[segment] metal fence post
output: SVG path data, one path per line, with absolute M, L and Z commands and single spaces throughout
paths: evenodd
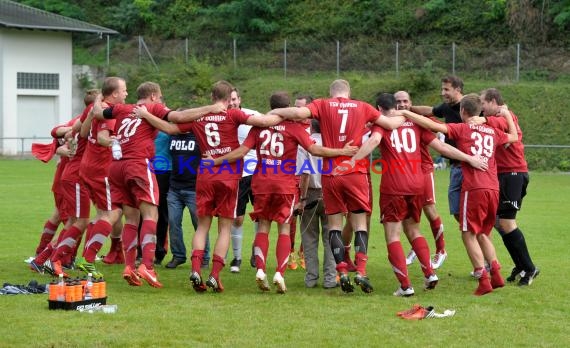
M 108 67 L 110 64 L 110 35 L 107 34 L 106 36 L 107 40 L 107 45 L 106 50 L 107 48 L 106 57 L 106 66 Z
M 188 58 L 189 52 L 189 42 L 188 38 L 185 38 L 185 63 L 188 64 L 189 56 Z
M 336 69 L 337 79 L 340 75 L 340 43 L 338 39 L 336 42 Z
M 283 50 L 284 58 L 284 77 L 286 80 L 287 76 L 287 41 L 285 38 L 284 43 L 284 52 Z
M 233 42 L 233 61 L 234 69 L 237 69 L 237 41 L 234 37 Z
M 142 61 L 142 47 L 141 38 L 142 38 L 139 34 L 138 39 L 138 51 L 139 65 L 141 65 Z
M 456 45 L 454 41 L 452 44 L 452 74 L 455 75 L 455 68 L 456 50 Z
M 516 82 L 518 82 L 520 77 L 520 43 L 517 43 L 516 48 L 516 73 L 515 78 Z
M 400 42 L 396 41 L 395 57 L 396 69 L 396 77 L 399 78 L 399 43 Z

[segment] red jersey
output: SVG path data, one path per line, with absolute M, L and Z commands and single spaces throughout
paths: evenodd
M 391 131 L 382 128 L 378 126 L 373 126 L 372 133 L 377 132 L 383 135 L 380 147 L 382 158 L 381 162 L 383 167 L 380 188 L 381 193 L 396 195 L 419 195 L 423 193 L 424 179 L 424 173 L 422 169 L 422 159 L 421 148 L 426 146 L 435 139 L 435 135 L 430 131 L 423 128 L 411 121 L 406 121 L 399 127 Z
M 209 114 L 200 118 L 194 122 L 178 124 L 178 127 L 183 134 L 189 131 L 194 133 L 199 144 L 200 149 L 214 158 L 220 157 L 232 151 L 240 146 L 238 139 L 237 132 L 238 126 L 246 123 L 249 116 L 239 109 L 230 109 L 225 112 L 217 114 Z M 213 180 L 222 181 L 236 179 L 240 179 L 242 175 L 242 162 L 238 161 L 233 163 L 223 163 L 219 166 L 209 166 L 205 163 L 199 167 L 199 180 Z
M 496 153 L 497 173 L 517 172 L 528 172 L 528 169 L 524 154 L 524 145 L 522 141 L 523 134 L 518 122 L 517 116 L 511 112 L 517 131 L 518 137 L 518 141 L 504 146 L 498 147 Z M 487 124 L 492 127 L 508 132 L 508 123 L 504 117 L 487 117 Z
M 74 140 L 76 143 L 75 155 L 69 158 L 69 160 L 62 174 L 62 178 L 67 181 L 78 182 L 79 180 L 79 171 L 81 164 L 82 158 L 86 148 L 87 140 L 86 138 L 82 138 L 78 133 L 74 135 Z M 80 122 L 84 122 L 93 106 L 93 104 L 89 104 L 83 111 L 79 118 Z M 73 126 L 77 118 L 74 118 L 69 126 Z
M 117 104 L 105 109 L 103 113 L 106 118 L 115 118 L 115 134 L 120 143 L 122 151 L 122 160 L 137 159 L 149 159 L 154 157 L 155 153 L 155 147 L 154 143 L 158 130 L 152 126 L 145 120 L 136 117 L 132 110 L 138 105 L 132 104 Z M 162 104 L 156 103 L 150 104 L 143 104 L 147 107 L 148 112 L 162 119 L 172 110 Z
M 462 186 L 462 191 L 469 191 L 477 189 L 482 189 L 499 190 L 499 185 L 497 175 L 497 168 L 495 156 L 497 147 L 508 143 L 508 135 L 501 130 L 485 125 L 471 125 L 463 123 L 459 124 L 447 124 L 448 134 L 449 138 L 455 140 L 458 149 L 467 154 L 474 155 L 479 155 L 485 158 L 488 163 L 488 171 L 482 171 L 465 164 L 461 166 L 464 178 Z
M 271 193 L 294 194 L 297 192 L 296 169 L 298 145 L 307 150 L 315 142 L 306 131 L 303 125 L 299 123 L 288 121 L 283 121 L 278 125 L 266 128 L 252 128 L 243 144 L 249 148 L 256 149 L 258 161 L 253 177 L 252 184 L 252 189 L 255 194 L 266 194 Z
M 420 147 L 421 156 L 422 162 L 421 161 L 421 166 L 423 173 L 427 174 L 433 172 L 434 170 L 434 163 L 430 153 L 427 145 L 422 144 Z
M 312 117 L 320 121 L 321 130 L 323 145 L 327 147 L 336 149 L 343 148 L 347 142 L 352 141 L 352 146 L 360 146 L 362 143 L 362 135 L 366 133 L 366 124 L 375 122 L 380 116 L 381 112 L 365 102 L 343 98 L 332 98 L 328 99 L 318 99 L 307 105 L 311 113 Z M 330 163 L 338 164 L 351 158 L 344 156 L 339 156 L 323 163 L 323 175 L 331 175 L 334 168 L 330 168 Z M 345 174 L 356 172 L 367 173 L 367 168 L 358 165 L 353 171 L 346 171 Z
M 66 166 L 69 161 L 69 157 L 64 156 L 60 156 L 54 176 L 52 187 L 52 192 L 61 192 L 61 185 L 60 183 L 62 175 Z M 65 145 L 65 140 L 61 137 L 57 137 L 56 134 L 57 129 L 61 127 L 70 127 L 79 119 L 81 115 L 78 115 L 70 120 L 65 124 L 57 126 L 52 129 L 51 134 L 58 142 L 58 147 Z
M 105 120 L 93 119 L 87 139 L 87 146 L 83 158 L 80 170 L 91 175 L 96 175 L 99 173 L 104 176 L 108 176 L 109 167 L 112 160 L 111 148 L 99 144 L 97 140 L 97 135 L 100 130 L 108 130 L 112 135 L 114 130 L 116 120 Z M 104 168 L 105 172 L 101 172 Z

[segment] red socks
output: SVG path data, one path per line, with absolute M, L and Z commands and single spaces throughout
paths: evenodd
M 366 276 L 366 270 L 367 262 L 368 258 L 366 254 L 359 252 L 357 252 L 355 256 L 356 266 L 356 272 L 357 272 L 362 276 Z M 345 261 L 346 263 L 346 259 L 345 257 Z M 347 264 L 348 266 L 348 261 Z
M 265 273 L 266 267 L 266 260 L 268 252 L 269 242 L 268 233 L 261 232 L 257 232 L 255 236 L 254 245 L 254 252 L 256 263 L 256 269 L 262 269 Z
M 140 237 L 141 241 L 140 242 L 142 253 L 142 262 L 146 267 L 148 269 L 153 269 L 154 265 L 154 260 L 156 248 L 156 230 L 157 222 L 152 220 L 143 220 L 141 228 Z
M 65 233 L 65 235 L 61 236 L 61 242 L 57 246 L 57 248 L 51 257 L 51 261 L 60 261 L 67 255 L 72 255 L 77 243 L 77 239 L 79 239 L 82 234 L 81 230 L 74 226 L 70 227 Z
M 423 236 L 419 236 L 411 242 L 412 248 L 416 254 L 421 266 L 421 268 L 425 276 L 427 277 L 435 273 L 434 272 L 431 266 L 431 263 L 429 247 L 426 240 Z
M 490 269 L 491 277 L 491 284 L 493 289 L 499 288 L 504 286 L 505 284 L 504 280 L 501 275 L 500 272 L 500 265 L 497 260 L 493 260 L 491 264 L 491 271 Z
M 214 254 L 213 258 L 211 276 L 213 276 L 218 282 L 219 278 L 219 274 L 225 265 L 224 258 Z
M 480 283 L 474 293 L 474 295 L 479 296 L 480 296 L 484 295 L 493 291 L 493 289 L 487 272 L 484 267 L 482 268 L 477 268 L 473 270 L 475 274 L 479 273 L 482 275 L 481 276 L 478 281 Z
M 47 220 L 45 224 L 40 238 L 40 242 L 36 250 L 36 255 L 41 253 L 51 241 L 53 238 L 57 230 L 58 226 L 58 225 L 53 224 L 51 221 Z
M 387 245 L 389 262 L 391 263 L 393 270 L 400 284 L 403 289 L 410 287 L 410 281 L 408 277 L 408 273 L 406 263 L 404 252 L 400 241 L 396 241 L 391 243 Z
M 90 236 L 86 243 L 83 255 L 86 261 L 90 263 L 94 262 L 97 254 L 100 250 L 103 244 L 112 231 L 112 226 L 108 222 L 103 220 L 98 220 L 91 228 L 91 233 L 88 233 Z
M 191 257 L 192 271 L 200 274 L 201 266 L 202 262 L 205 252 L 205 250 L 193 250 L 192 253 Z
M 43 265 L 50 257 L 54 249 L 53 245 L 49 242 L 46 247 L 38 254 L 34 260 L 35 263 L 39 265 Z
M 430 221 L 430 225 L 435 242 L 436 248 L 436 252 L 443 252 L 445 249 L 444 231 L 444 227 L 441 221 L 441 219 L 439 216 L 435 219 L 436 220 Z
M 276 247 L 276 253 L 277 263 L 276 272 L 279 272 L 283 276 L 287 267 L 288 257 L 289 259 L 291 241 L 290 236 L 283 234 L 279 234 Z
M 124 224 L 122 233 L 123 247 L 125 258 L 125 264 L 131 267 L 132 269 L 136 269 L 135 267 L 137 252 L 137 246 L 138 226 L 131 224 Z

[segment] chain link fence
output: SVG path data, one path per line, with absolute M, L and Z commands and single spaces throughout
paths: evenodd
M 88 53 L 78 59 L 98 61 L 77 61 L 73 64 L 103 65 L 130 64 L 149 64 L 159 71 L 161 64 L 186 63 L 193 58 L 204 60 L 215 66 L 230 66 L 236 69 L 246 68 L 282 70 L 284 76 L 310 72 L 334 72 L 338 74 L 348 71 L 392 72 L 397 76 L 402 73 L 411 72 L 424 69 L 439 73 L 451 73 L 512 81 L 536 79 L 555 79 L 560 76 L 570 74 L 570 48 L 526 46 L 517 44 L 505 47 L 481 46 L 453 43 L 446 45 L 423 45 L 400 42 L 385 42 L 367 38 L 344 41 L 334 40 L 313 40 L 309 38 L 290 38 L 269 43 L 252 40 L 190 38 L 179 40 L 165 40 L 139 36 L 130 38 L 116 37 L 89 40 L 83 44 L 88 47 Z

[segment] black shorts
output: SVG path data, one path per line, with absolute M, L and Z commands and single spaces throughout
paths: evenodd
M 515 219 L 518 211 L 521 209 L 523 199 L 526 195 L 529 181 L 529 176 L 527 172 L 513 172 L 511 173 L 501 173 L 498 175 L 500 191 L 498 214 L 499 218 L 506 219 Z
M 237 216 L 241 216 L 245 215 L 247 203 L 249 202 L 253 205 L 254 201 L 254 197 L 251 188 L 251 182 L 253 175 L 249 175 L 240 179 L 239 183 L 239 187 L 238 200 L 236 214 Z

